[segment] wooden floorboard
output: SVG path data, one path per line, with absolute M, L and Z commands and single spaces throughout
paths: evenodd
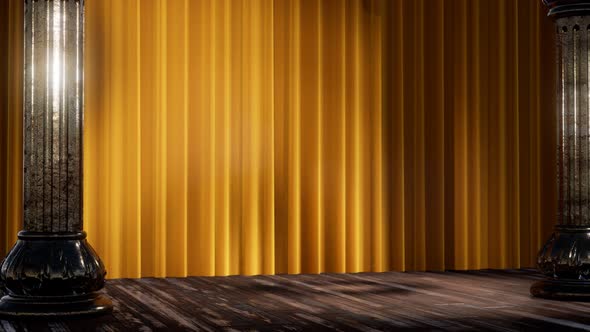
M 52 321 L 0 321 L 0 331 L 250 331 L 378 331 L 415 330 L 540 331 L 590 330 L 590 303 L 543 300 L 529 297 L 530 284 L 542 277 L 533 270 L 484 271 L 456 272 L 373 273 L 343 274 L 209 277 L 123 279 L 109 280 L 104 292 L 113 299 L 115 309 L 112 315 L 88 319 Z

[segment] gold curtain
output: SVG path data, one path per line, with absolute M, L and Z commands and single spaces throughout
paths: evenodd
M 539 0 L 322 0 L 87 0 L 86 7 L 85 98 L 85 225 L 90 241 L 106 263 L 110 277 L 164 276 L 506 268 L 534 266 L 536 252 L 550 233 L 555 214 L 555 164 L 553 27 Z M 22 0 L 9 0 L 0 3 L 0 45 L 9 52 L 0 52 L 0 217 L 0 240 L 8 250 L 21 223 Z
M 24 6 L 22 2 L 11 1 L 0 1 L 0 249 L 4 255 L 16 241 L 16 233 L 22 229 L 22 118 L 23 77 L 24 73 L 23 68 L 24 49 L 23 42 L 23 10 Z

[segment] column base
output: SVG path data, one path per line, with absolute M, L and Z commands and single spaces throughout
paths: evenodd
M 546 243 L 540 251 L 538 257 L 538 266 L 540 271 L 548 278 L 537 282 L 531 286 L 530 291 L 533 296 L 552 299 L 571 300 L 579 300 L 590 299 L 590 227 L 582 226 L 558 225 L 551 237 Z
M 530 289 L 531 294 L 536 297 L 560 300 L 568 300 L 581 301 L 590 300 L 590 281 L 581 281 L 571 280 L 573 281 L 555 280 L 548 279 L 535 282 Z
M 112 303 L 107 297 L 98 291 L 103 288 L 106 271 L 99 257 L 86 240 L 86 232 L 54 233 L 45 233 L 20 231 L 17 242 L 0 266 L 0 283 L 6 295 L 0 299 L 0 316 L 21 317 L 49 317 L 93 315 L 112 311 Z
M 21 297 L 6 295 L 0 299 L 0 317 L 11 318 L 33 318 L 72 317 L 98 315 L 112 311 L 112 301 L 103 295 L 99 293 L 73 297 Z

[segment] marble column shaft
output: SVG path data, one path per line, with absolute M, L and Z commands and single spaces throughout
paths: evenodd
M 25 34 L 24 123 L 24 227 L 25 231 L 44 232 L 76 232 L 82 230 L 82 180 L 83 96 L 83 52 L 84 22 L 83 3 L 79 0 L 25 0 Z
M 590 43 L 590 18 L 586 16 L 571 16 L 556 19 L 557 39 L 557 62 L 558 84 L 557 107 L 557 125 L 558 131 L 557 138 L 558 202 L 558 224 L 572 226 L 590 226 L 590 106 L 589 102 L 590 88 L 588 82 L 590 75 Z

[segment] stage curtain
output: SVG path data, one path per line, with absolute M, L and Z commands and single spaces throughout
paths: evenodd
M 549 235 L 555 219 L 554 31 L 540 0 L 274 0 L 86 0 L 84 224 L 90 240 L 106 264 L 111 278 L 122 277 L 507 268 L 534 267 L 536 253 Z M 0 166 L 0 241 L 5 250 L 9 249 L 21 224 L 22 0 L 0 2 Z

